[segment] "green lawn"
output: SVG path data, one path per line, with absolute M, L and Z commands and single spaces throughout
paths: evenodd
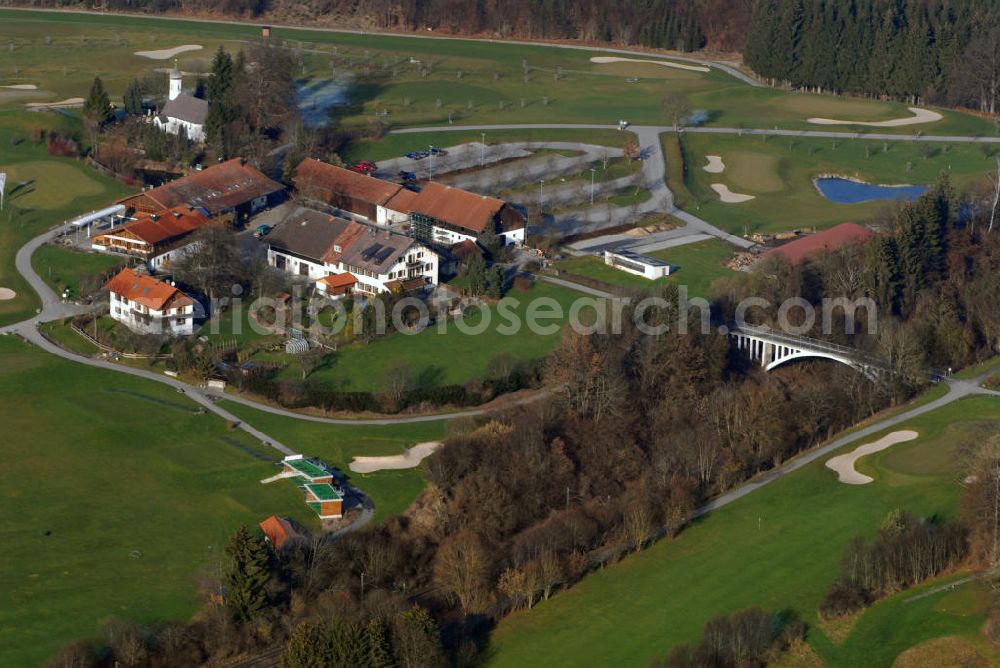
M 58 295 L 68 288 L 70 297 L 74 299 L 83 296 L 88 283 L 92 286 L 99 285 L 93 280 L 107 271 L 124 265 L 125 259 L 119 256 L 103 254 L 94 252 L 88 253 L 60 246 L 46 245 L 38 249 L 32 257 L 32 263 L 35 270 Z
M 73 330 L 70 321 L 50 321 L 40 326 L 40 330 L 50 339 L 62 347 L 81 355 L 89 356 L 99 352 L 98 347 L 91 343 Z
M 240 431 L 230 431 L 218 417 L 196 414 L 196 404 L 162 385 L 114 373 L 89 369 L 26 346 L 12 337 L 0 337 L 0 423 L 4 424 L 0 481 L 4 558 L 0 560 L 0 586 L 6 597 L 0 609 L 0 666 L 39 665 L 68 640 L 93 635 L 108 617 L 145 622 L 187 619 L 201 603 L 197 593 L 200 578 L 217 572 L 221 551 L 229 534 L 242 523 L 252 525 L 273 513 L 291 516 L 314 528 L 317 524 L 294 485 L 260 485 L 258 480 L 276 471 L 278 453 L 264 448 Z
M 368 474 L 352 473 L 347 467 L 355 456 L 380 456 L 401 454 L 404 448 L 423 442 L 443 439 L 446 434 L 446 421 L 437 421 L 385 426 L 357 425 L 332 425 L 288 418 L 264 412 L 230 401 L 223 401 L 225 408 L 237 416 L 284 443 L 295 443 L 303 454 L 317 457 L 348 475 L 352 482 L 372 498 L 376 506 L 375 522 L 400 513 L 408 507 L 422 490 L 425 483 L 420 469 L 385 471 Z
M 3 148 L 2 163 L 7 174 L 7 195 L 4 211 L 0 213 L 0 287 L 12 288 L 18 294 L 14 300 L 0 301 L 0 326 L 30 317 L 38 306 L 37 296 L 15 269 L 14 260 L 17 250 L 33 237 L 64 221 L 102 206 L 132 191 L 124 186 L 98 173 L 75 159 L 49 157 L 44 145 L 35 145 L 25 139 L 33 128 L 44 128 L 62 132 L 71 131 L 79 123 L 60 115 L 33 113 L 0 109 L 0 144 Z M 79 279 L 75 266 L 65 278 L 69 281 Z M 56 258 L 43 248 L 41 258 Z
M 903 648 L 948 632 L 974 638 L 984 618 L 981 606 L 960 606 L 959 612 L 941 605 L 942 595 L 893 613 L 891 600 L 872 609 L 842 646 L 833 645 L 816 626 L 816 608 L 837 573 L 841 552 L 854 534 L 873 531 L 891 509 L 905 508 L 921 515 L 951 516 L 955 510 L 963 474 L 955 457 L 961 444 L 980 441 L 985 429 L 995 430 L 1000 422 L 1000 404 L 993 398 L 974 398 L 961 401 L 897 427 L 917 429 L 922 438 L 863 459 L 858 468 L 875 477 L 875 483 L 863 486 L 842 485 L 820 460 L 702 519 L 674 540 L 660 542 L 645 551 L 592 575 L 529 612 L 518 612 L 503 621 L 493 635 L 492 666 L 603 664 L 610 665 L 641 665 L 667 653 L 677 643 L 696 640 L 706 619 L 751 605 L 797 613 L 809 625 L 808 640 L 828 666 L 888 666 Z
M 392 127 L 418 125 L 525 123 L 614 123 L 623 118 L 637 124 L 666 123 L 659 101 L 668 92 L 686 93 L 694 109 L 706 111 L 711 125 L 812 128 L 805 120 L 815 115 L 853 120 L 879 120 L 910 115 L 905 104 L 799 93 L 749 86 L 720 71 L 701 73 L 639 63 L 595 64 L 589 59 L 598 53 L 584 48 L 555 48 L 457 39 L 415 39 L 402 36 L 336 33 L 304 29 L 274 28 L 270 39 L 303 48 L 303 78 L 354 77 L 346 108 L 339 111 L 341 122 L 354 126 L 370 126 L 378 116 Z M 25 100 L 85 96 L 91 77 L 100 75 L 116 98 L 131 77 L 148 73 L 165 62 L 139 58 L 133 51 L 200 43 L 205 49 L 180 55 L 179 62 L 185 71 L 207 71 L 213 50 L 221 43 L 232 49 L 260 35 L 259 26 L 159 20 L 138 16 L 79 15 L 2 11 L 0 37 L 13 46 L 0 67 L 0 75 L 21 83 L 34 83 L 52 94 L 6 90 L 0 103 L 23 105 Z M 995 134 L 993 124 L 973 116 L 946 111 L 944 119 L 934 124 L 884 129 L 900 133 Z
M 992 163 L 977 145 L 927 144 L 934 154 L 922 155 L 921 145 L 904 142 L 887 143 L 863 138 L 837 141 L 826 139 L 741 137 L 685 133 L 683 139 L 687 171 L 682 175 L 676 134 L 663 134 L 664 148 L 668 158 L 668 184 L 676 195 L 677 205 L 734 234 L 829 227 L 845 221 L 861 222 L 872 218 L 886 203 L 837 204 L 824 198 L 814 186 L 813 179 L 821 175 L 839 175 L 882 184 L 931 184 L 942 170 L 948 172 L 956 188 L 985 177 Z M 734 204 L 722 203 L 710 186 L 713 182 L 727 185 L 731 191 L 755 196 L 755 200 Z M 720 155 L 727 168 L 720 174 L 707 173 L 702 167 L 707 164 L 706 155 Z
M 490 306 L 490 323 L 480 334 L 465 334 L 450 320 L 445 333 L 439 333 L 437 325 L 417 334 L 393 333 L 366 345 L 359 344 L 343 347 L 310 375 L 310 380 L 321 381 L 343 391 L 381 391 L 386 371 L 395 363 L 402 361 L 409 365 L 417 383 L 424 387 L 461 384 L 475 378 L 483 379 L 490 360 L 502 351 L 519 360 L 538 360 L 546 356 L 559 340 L 559 333 L 539 333 L 521 325 L 513 334 L 504 334 L 507 321 L 501 317 L 495 304 Z M 529 305 L 537 300 L 560 306 L 565 317 L 572 301 L 579 296 L 575 291 L 539 282 L 526 293 L 512 291 L 506 296 L 504 304 L 524 325 Z M 299 378 L 301 373 L 297 365 L 291 364 L 281 373 L 288 378 Z M 466 318 L 467 329 L 481 325 L 482 314 Z M 556 323 L 560 329 L 566 317 L 540 324 Z
M 591 256 L 572 257 L 554 264 L 559 271 L 582 276 L 624 288 L 646 290 L 667 282 L 687 286 L 689 296 L 710 297 L 712 282 L 721 277 L 733 277 L 741 275 L 725 267 L 722 263 L 733 254 L 735 249 L 725 241 L 713 238 L 686 245 L 648 253 L 653 257 L 664 260 L 678 267 L 674 275 L 654 281 L 616 269 L 605 264 L 602 258 Z

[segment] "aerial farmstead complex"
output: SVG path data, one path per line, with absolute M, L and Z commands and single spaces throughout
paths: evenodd
M 296 168 L 293 193 L 240 158 L 234 158 L 121 199 L 111 208 L 79 219 L 81 229 L 87 227 L 92 250 L 135 258 L 149 273 L 169 275 L 178 261 L 197 248 L 199 232 L 214 224 L 238 230 L 254 229 L 257 214 L 268 211 L 268 224 L 257 225 L 255 235 L 266 250 L 266 264 L 331 299 L 389 293 L 423 294 L 437 287 L 442 272 L 473 255 L 484 254 L 480 242 L 499 239 L 501 245 L 521 245 L 525 239 L 525 217 L 504 201 L 431 182 L 417 189 L 307 158 Z M 196 306 L 198 297 L 184 296 L 192 302 L 182 318 L 159 314 L 150 304 L 111 308 L 114 318 L 137 332 L 157 331 L 171 335 L 189 335 L 195 331 L 195 319 L 211 315 Z M 172 103 L 187 99 L 171 78 Z M 162 283 L 151 277 L 143 277 L 143 284 Z M 154 322 L 169 322 L 169 326 L 154 328 Z

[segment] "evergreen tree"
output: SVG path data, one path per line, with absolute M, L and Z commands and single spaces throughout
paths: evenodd
M 331 664 L 330 638 L 324 625 L 311 621 L 303 621 L 296 626 L 289 639 L 281 663 L 282 668 L 325 668 Z
M 227 592 L 226 602 L 235 618 L 241 621 L 248 621 L 262 615 L 268 604 L 267 584 L 270 578 L 270 553 L 261 537 L 250 533 L 245 526 L 241 526 L 232 536 L 227 547 L 227 554 L 231 561 L 226 577 Z
M 390 645 L 387 641 L 383 624 L 378 619 L 371 619 L 368 623 L 366 628 L 367 650 L 368 648 L 367 665 L 370 668 L 391 668 L 394 664 Z
M 503 294 L 503 289 L 505 278 L 503 269 L 498 265 L 494 264 L 487 273 L 486 280 L 486 292 L 489 297 L 493 299 L 500 299 Z
M 133 79 L 126 87 L 123 97 L 123 105 L 126 112 L 132 115 L 141 115 L 143 110 L 143 94 L 141 84 L 137 79 Z
M 109 96 L 100 77 L 95 77 L 88 95 L 84 103 L 84 113 L 88 120 L 98 125 L 102 125 L 110 120 L 113 115 Z
M 476 254 L 470 258 L 467 268 L 467 274 L 469 285 L 469 293 L 473 296 L 478 296 L 484 293 L 486 285 L 486 267 L 483 259 L 480 255 Z
M 239 66 L 225 50 L 220 46 L 213 59 L 212 74 L 206 85 L 206 95 L 210 105 L 205 124 L 205 133 L 208 143 L 221 155 L 226 156 L 226 128 L 238 115 L 238 111 L 232 99 L 232 89 L 236 73 L 242 70 L 242 56 L 239 61 Z
M 368 636 L 365 628 L 355 623 L 337 619 L 332 621 L 328 629 L 330 652 L 330 665 L 339 666 L 363 666 L 367 665 L 369 654 Z

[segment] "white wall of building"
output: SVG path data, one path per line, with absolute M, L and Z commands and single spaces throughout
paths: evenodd
M 170 134 L 179 135 L 183 129 L 187 138 L 192 141 L 196 142 L 200 142 L 204 141 L 204 130 L 202 125 L 193 123 L 172 117 L 168 117 L 164 124 L 157 115 L 154 119 L 154 124 L 159 128 Z
M 673 266 L 666 264 L 662 265 L 656 264 L 651 264 L 644 262 L 640 259 L 621 255 L 612 251 L 605 251 L 604 256 L 604 260 L 606 264 L 620 270 L 647 278 L 653 280 L 667 276 L 672 273 Z
M 397 262 L 384 273 L 373 275 L 369 272 L 360 271 L 341 262 L 320 264 L 303 260 L 272 249 L 268 249 L 268 265 L 278 268 L 278 258 L 282 256 L 285 260 L 284 271 L 290 275 L 305 278 L 313 282 L 332 274 L 351 272 L 357 280 L 355 290 L 372 294 L 388 292 L 387 284 L 393 281 L 403 281 L 414 278 L 423 278 L 432 285 L 437 285 L 439 281 L 439 256 L 427 247 L 420 244 L 413 244 Z M 306 274 L 301 270 L 302 265 L 306 267 Z
M 193 305 L 159 311 L 151 309 L 111 291 L 110 300 L 110 314 L 113 319 L 123 324 L 132 331 L 143 334 L 162 334 L 174 336 L 188 336 L 193 334 L 196 314 Z

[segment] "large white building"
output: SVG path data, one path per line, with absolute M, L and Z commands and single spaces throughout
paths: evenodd
M 371 295 L 400 290 L 409 291 L 438 283 L 439 258 L 430 248 L 406 235 L 370 224 L 347 220 L 302 207 L 296 207 L 280 222 L 268 237 L 268 261 L 271 266 L 315 284 L 316 288 L 332 297 L 344 296 L 357 292 Z
M 209 106 L 206 100 L 184 93 L 182 89 L 182 74 L 176 66 L 169 72 L 169 82 L 168 99 L 160 113 L 154 117 L 154 124 L 168 133 L 176 135 L 182 134 L 190 140 L 199 143 L 203 142 L 205 137 L 204 128 L 208 113 Z
M 196 301 L 189 296 L 168 283 L 135 272 L 127 267 L 109 281 L 106 287 L 110 293 L 110 316 L 138 334 L 161 334 L 171 336 L 185 336 L 193 334 L 196 315 Z
M 665 261 L 626 250 L 614 251 L 604 251 L 604 260 L 607 265 L 652 280 L 668 276 L 673 272 L 674 267 Z

